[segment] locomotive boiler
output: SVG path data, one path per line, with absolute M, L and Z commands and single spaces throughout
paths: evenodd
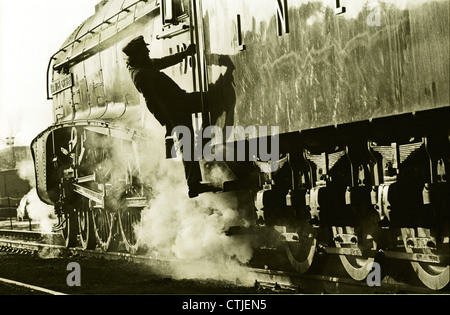
M 437 291 L 449 284 L 450 195 L 448 175 L 450 165 L 449 126 L 449 2 L 442 0 L 376 0 L 372 1 L 298 0 L 111 0 L 98 3 L 95 14 L 82 23 L 50 59 L 47 76 L 47 95 L 53 102 L 53 124 L 32 141 L 38 195 L 44 202 L 54 205 L 68 247 L 77 246 L 79 240 L 83 248 L 115 249 L 120 239 L 131 253 L 137 252 L 138 246 L 133 227 L 141 219 L 141 212 L 151 201 L 151 194 L 141 176 L 142 152 L 152 159 L 145 141 L 152 130 L 146 127 L 146 104 L 130 79 L 122 49 L 133 38 L 142 35 L 149 44 L 152 57 L 167 56 L 184 50 L 192 43 L 196 43 L 197 53 L 165 71 L 184 91 L 201 93 L 201 111 L 191 117 L 198 134 L 215 125 L 216 135 L 206 134 L 197 145 L 213 145 L 216 159 L 200 157 L 204 182 L 211 182 L 211 169 L 220 168 L 227 175 L 215 186 L 219 192 L 237 192 L 245 205 L 239 209 L 252 225 L 231 227 L 227 235 L 252 233 L 260 236 L 262 246 L 275 246 L 284 250 L 294 270 L 303 273 L 312 271 L 319 255 L 337 257 L 349 276 L 357 280 L 364 280 L 380 257 L 406 262 L 424 285 Z M 251 150 L 254 142 L 267 144 L 278 156 L 264 159 L 262 150 Z M 246 151 L 245 158 L 237 158 L 239 147 Z M 262 126 L 266 133 L 255 134 Z

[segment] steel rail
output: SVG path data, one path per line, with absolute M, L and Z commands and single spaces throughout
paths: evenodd
M 28 284 L 21 282 L 0 277 L 0 282 L 5 283 L 10 285 L 22 287 L 33 291 L 37 291 L 48 294 L 53 295 L 67 295 L 67 294 L 60 292 L 55 291 L 37 286 Z
M 358 281 L 348 278 L 323 275 L 309 274 L 300 274 L 293 272 L 257 268 L 242 266 L 246 274 L 246 280 L 254 281 L 254 285 L 262 288 L 269 289 L 274 292 L 302 294 L 319 294 L 323 293 L 334 294 L 345 294 L 349 293 L 358 294 L 393 294 L 404 293 L 427 294 L 445 294 L 449 292 L 434 291 L 425 287 L 414 286 L 397 280 L 389 276 L 385 276 L 381 282 L 381 286 L 370 286 L 364 281 Z M 78 256 L 90 258 L 103 258 L 109 260 L 121 260 L 138 263 L 142 263 L 160 266 L 166 266 L 175 265 L 183 262 L 171 259 L 164 258 L 153 252 L 145 255 L 134 255 L 127 252 L 104 252 L 99 249 L 93 250 L 84 250 L 81 248 L 67 248 L 62 245 L 47 244 L 41 243 L 22 241 L 15 239 L 2 239 L 0 235 L 0 251 L 7 251 L 28 254 L 34 254 L 42 252 L 52 252 L 58 256 Z

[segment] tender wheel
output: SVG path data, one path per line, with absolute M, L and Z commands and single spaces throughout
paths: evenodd
M 98 244 L 101 249 L 105 251 L 109 251 L 116 250 L 118 246 L 119 241 L 116 234 L 117 227 L 116 224 L 116 215 L 113 213 L 102 208 L 98 208 L 94 207 L 92 210 L 93 221 L 94 225 L 96 239 Z
M 365 279 L 371 271 L 371 268 L 375 258 L 364 256 L 364 250 L 373 248 L 374 243 L 372 237 L 368 235 L 359 238 L 355 232 L 355 228 L 351 227 L 336 227 L 332 227 L 334 241 L 337 248 L 348 248 L 354 255 L 339 255 L 342 264 L 348 274 L 355 280 L 360 281 Z M 367 244 L 363 244 L 365 240 Z M 356 254 L 360 254 L 357 257 Z
M 83 249 L 95 249 L 96 245 L 96 238 L 93 218 L 89 206 L 89 200 L 85 198 L 82 198 L 79 208 L 77 212 L 78 214 L 78 227 L 80 239 L 81 244 Z
M 141 217 L 141 208 L 126 208 L 125 210 L 120 212 L 119 216 L 119 224 L 120 230 L 122 237 L 123 242 L 128 252 L 132 254 L 136 254 L 139 249 L 137 242 L 137 238 L 135 232 L 135 226 L 140 223 Z
M 296 272 L 303 273 L 307 272 L 310 268 L 313 262 L 316 251 L 317 241 L 317 229 L 314 228 L 309 224 L 305 222 L 304 224 L 297 229 L 298 240 L 287 240 L 285 243 L 285 247 L 287 256 L 292 266 Z
M 77 237 L 78 235 L 78 222 L 77 213 L 73 210 L 70 211 L 65 213 L 62 216 L 63 223 L 62 224 L 62 231 L 63 237 L 65 241 L 65 245 L 67 248 L 74 247 L 76 246 L 78 241 Z
M 415 253 L 427 255 L 437 255 L 440 257 L 449 257 L 449 234 L 439 237 L 441 238 L 435 237 L 430 229 L 420 228 L 415 229 L 411 228 L 402 228 L 401 230 L 405 248 L 407 253 Z M 411 264 L 415 273 L 424 285 L 433 290 L 441 290 L 449 284 L 450 274 L 450 268 L 447 260 L 447 263 L 439 263 L 417 262 L 412 261 Z M 413 238 L 437 239 L 437 243 L 434 249 L 429 248 L 415 248 L 411 242 Z

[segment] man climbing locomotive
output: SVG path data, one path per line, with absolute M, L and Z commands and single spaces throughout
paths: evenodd
M 158 59 L 149 57 L 149 50 L 143 36 L 138 36 L 129 42 L 122 50 L 128 56 L 127 65 L 132 80 L 136 88 L 143 96 L 149 110 L 159 122 L 161 125 L 166 127 L 167 133 L 169 136 L 175 126 L 187 126 L 191 132 L 191 138 L 194 135 L 191 116 L 194 113 L 201 112 L 201 96 L 199 92 L 188 93 L 182 89 L 168 76 L 160 70 L 170 67 L 183 61 L 186 57 L 194 55 L 196 49 L 194 44 L 189 45 L 186 50 L 175 54 Z M 203 192 L 212 191 L 213 188 L 209 185 L 200 183 L 201 179 L 201 175 L 199 163 L 192 158 L 183 160 L 190 198 L 196 197 Z

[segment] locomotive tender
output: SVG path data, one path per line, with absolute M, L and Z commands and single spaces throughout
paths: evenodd
M 212 163 L 231 174 L 219 184 L 220 191 L 235 191 L 251 200 L 243 214 L 255 223 L 252 227 L 231 227 L 227 234 L 259 233 L 266 246 L 281 245 L 295 270 L 302 273 L 312 270 L 319 254 L 337 256 L 348 274 L 357 281 L 365 279 L 379 256 L 407 263 L 425 286 L 435 290 L 443 289 L 449 284 L 450 193 L 448 178 L 450 164 L 449 49 L 449 3 L 445 0 L 385 0 L 363 1 L 313 0 L 111 0 L 99 2 L 94 15 L 81 24 L 50 59 L 47 77 L 49 99 L 53 99 L 54 124 L 37 136 L 32 143 L 38 194 L 45 203 L 55 205 L 67 246 L 76 246 L 79 238 L 83 247 L 110 250 L 117 246 L 119 232 L 127 250 L 137 252 L 138 244 L 132 227 L 140 220 L 140 213 L 151 200 L 140 177 L 140 151 L 146 152 L 145 139 L 149 132 L 145 119 L 146 105 L 130 80 L 122 49 L 133 38 L 142 34 L 150 45 L 151 57 L 162 57 L 184 50 L 191 43 L 196 43 L 197 53 L 165 71 L 177 84 L 188 92 L 201 91 L 202 112 L 192 116 L 198 131 L 207 126 L 236 127 L 237 132 L 224 139 L 223 144 L 243 143 L 247 149 L 253 138 L 243 129 L 250 126 L 278 126 L 278 137 L 279 160 L 266 162 L 248 157 L 243 161 L 216 161 Z M 121 167 L 112 167 L 108 161 L 119 156 L 118 151 L 128 152 L 128 158 L 119 160 Z M 211 164 L 202 163 L 203 180 L 210 181 Z M 279 167 L 269 167 L 275 161 Z

